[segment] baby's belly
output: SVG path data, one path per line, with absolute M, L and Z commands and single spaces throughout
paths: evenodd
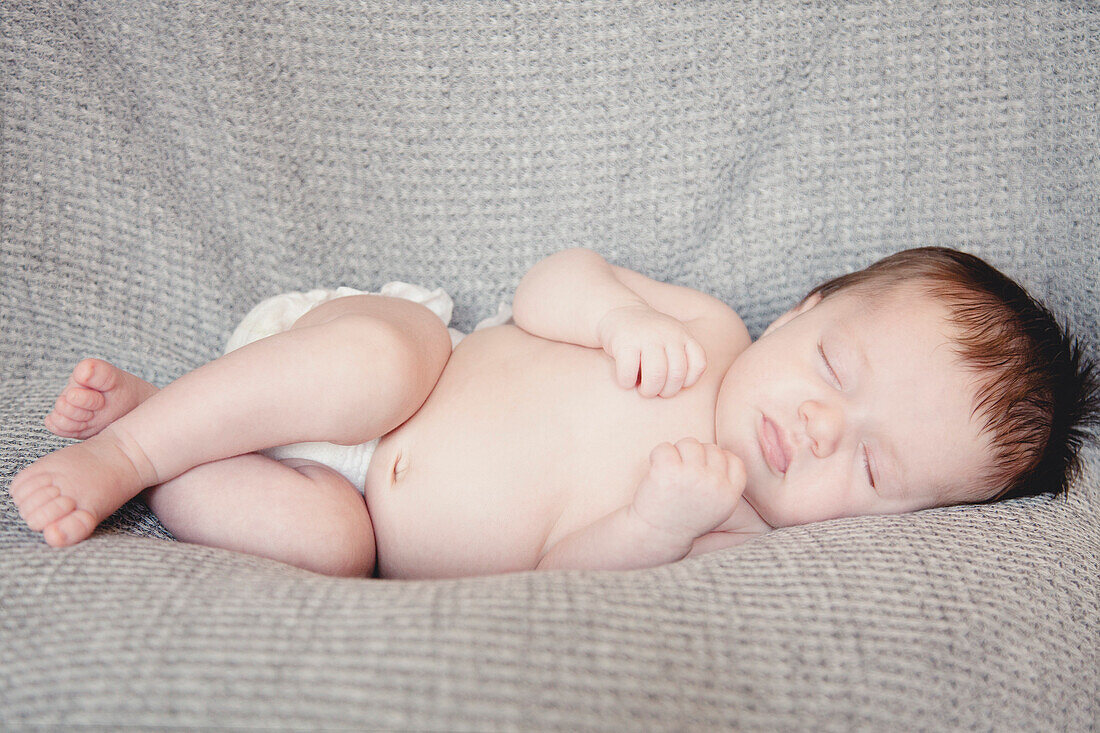
M 629 502 L 637 485 L 648 469 L 648 454 L 657 443 L 692 435 L 705 442 L 713 441 L 713 406 L 718 387 L 704 379 L 672 400 L 643 398 L 614 384 L 613 362 L 600 350 L 544 340 L 509 325 L 476 331 L 459 343 L 431 395 L 414 417 L 381 439 L 368 470 L 365 492 L 376 536 L 379 571 L 383 577 L 422 578 L 495 573 L 534 569 L 545 549 L 564 536 Z

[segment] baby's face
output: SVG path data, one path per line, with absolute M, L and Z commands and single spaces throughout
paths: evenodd
M 736 359 L 723 379 L 716 411 L 717 442 L 743 459 L 747 472 L 746 500 L 773 528 L 848 516 L 899 513 L 952 503 L 963 487 L 976 485 L 992 454 L 988 437 L 981 434 L 979 418 L 972 419 L 973 376 L 957 361 L 948 339 L 947 308 L 910 287 L 899 287 L 877 300 L 874 308 L 847 291 L 785 313 Z

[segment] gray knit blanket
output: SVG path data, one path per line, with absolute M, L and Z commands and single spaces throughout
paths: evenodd
M 592 247 L 614 263 L 722 297 L 742 315 L 754 336 L 816 283 L 906 247 L 937 244 L 975 252 L 1020 281 L 1096 346 L 1100 322 L 1100 10 L 1090 3 L 909 3 L 525 2 L 13 2 L 0 7 L 0 728 L 554 730 L 944 730 L 1089 730 L 1100 716 L 1100 452 L 1092 448 L 1069 496 L 825 522 L 777 531 L 743 547 L 637 572 L 538 572 L 431 582 L 332 579 L 262 559 L 174 541 L 139 501 L 129 503 L 84 544 L 55 551 L 22 524 L 5 490 L 16 470 L 67 443 L 41 424 L 76 362 L 101 357 L 162 386 L 218 355 L 232 327 L 257 302 L 278 292 L 345 285 L 370 291 L 393 279 L 444 289 L 455 298 L 454 326 L 466 332 L 510 298 L 529 266 L 567 246 Z

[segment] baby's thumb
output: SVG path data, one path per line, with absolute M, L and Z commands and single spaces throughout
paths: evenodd
M 743 491 L 747 480 L 747 474 L 744 463 L 737 455 L 729 451 L 725 451 L 727 458 L 727 477 L 733 486 Z

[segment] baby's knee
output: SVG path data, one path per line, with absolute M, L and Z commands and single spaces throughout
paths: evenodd
M 344 514 L 327 529 L 317 543 L 312 570 L 328 575 L 343 577 L 370 577 L 374 571 L 376 549 L 372 525 L 365 503 Z
M 300 564 L 307 569 L 328 575 L 347 577 L 368 577 L 373 573 L 376 551 L 373 527 L 364 497 L 341 475 L 329 467 L 300 459 L 287 459 L 283 461 L 315 482 L 321 489 L 319 499 L 325 506 L 316 506 L 323 521 L 316 523 L 308 560 Z
M 389 406 L 374 404 L 375 410 L 410 410 L 421 404 L 437 380 L 451 353 L 450 338 L 445 326 L 425 308 L 418 306 L 436 320 L 433 329 L 403 330 L 394 323 L 364 315 L 344 315 L 325 325 L 333 333 L 327 342 L 334 350 L 331 359 L 349 365 L 348 374 L 372 392 L 374 400 L 390 398 L 396 403 Z M 418 304 L 401 302 L 411 307 Z
M 321 557 L 318 572 L 328 575 L 340 577 L 370 577 L 373 573 L 375 562 L 375 547 L 372 529 L 368 519 L 366 530 L 355 528 L 349 532 L 335 532 L 328 549 Z

